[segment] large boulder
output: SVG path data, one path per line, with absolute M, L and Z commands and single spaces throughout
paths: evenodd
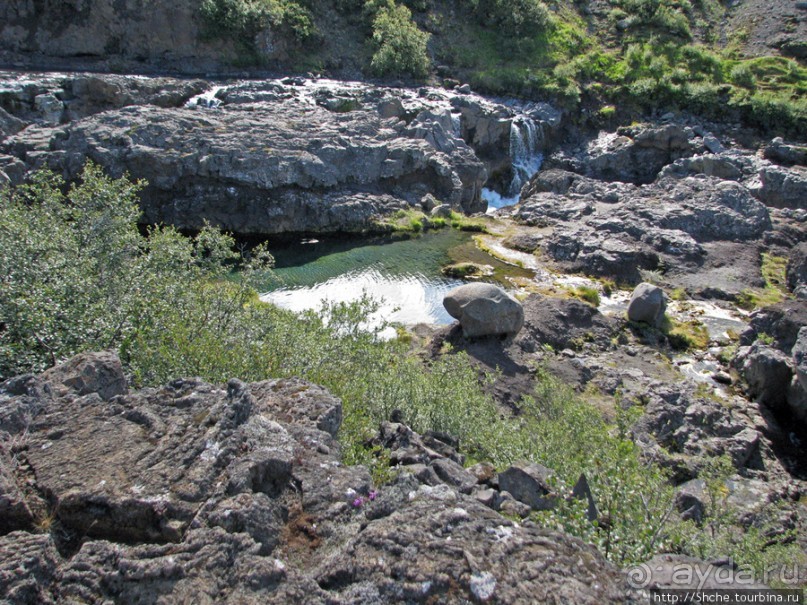
M 627 313 L 630 321 L 647 323 L 655 327 L 659 327 L 663 324 L 666 308 L 666 298 L 663 290 L 657 286 L 647 283 L 641 283 L 634 290 L 629 303 Z
M 516 335 L 521 329 L 524 322 L 524 313 L 522 305 L 498 286 L 485 283 L 474 283 L 457 287 L 449 292 L 444 298 L 443 303 L 449 314 L 460 322 L 464 335 L 469 338 L 474 337 L 501 335 Z

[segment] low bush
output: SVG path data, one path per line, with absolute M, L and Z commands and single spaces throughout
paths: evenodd
M 255 61 L 259 60 L 254 37 L 263 29 L 271 27 L 286 35 L 289 39 L 301 43 L 315 35 L 316 31 L 311 13 L 308 9 L 293 0 L 202 0 L 199 8 L 203 26 L 202 33 L 204 37 L 231 40 Z
M 548 28 L 551 22 L 550 12 L 547 6 L 539 0 L 472 0 L 471 3 L 478 18 L 483 25 L 499 27 L 507 37 L 523 38 L 537 35 Z
M 429 72 L 430 60 L 427 52 L 428 34 L 421 31 L 411 19 L 411 11 L 405 6 L 395 4 L 393 0 L 389 0 L 377 13 L 373 21 L 372 39 L 376 49 L 371 61 L 371 67 L 379 75 L 409 75 L 421 79 Z

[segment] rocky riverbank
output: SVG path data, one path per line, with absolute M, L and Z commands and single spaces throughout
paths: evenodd
M 536 395 L 539 367 L 560 377 L 613 422 L 627 408 L 642 411 L 629 428 L 645 459 L 666 468 L 678 491 L 675 514 L 695 521 L 710 504 L 703 471 L 716 456 L 726 456 L 732 468 L 724 486 L 728 504 L 740 513 L 740 528 L 771 528 L 805 548 L 804 530 L 807 314 L 805 271 L 807 175 L 805 148 L 799 141 L 759 140 L 732 125 L 709 124 L 686 114 L 658 116 L 613 132 L 578 132 L 562 112 L 545 105 L 488 100 L 464 88 L 411 90 L 306 78 L 225 82 L 83 74 L 5 75 L 0 86 L 0 186 L 18 186 L 37 168 L 48 167 L 71 181 L 89 159 L 113 174 L 148 180 L 140 199 L 145 221 L 198 230 L 206 221 L 241 235 L 385 230 L 384 221 L 399 212 L 429 213 L 437 203 L 466 214 L 483 213 L 482 187 L 503 189 L 514 181 L 514 142 L 529 120 L 533 149 L 545 155 L 543 167 L 523 187 L 518 205 L 497 212 L 480 244 L 537 274 L 511 283 L 524 308 L 508 339 L 465 337 L 459 327 L 418 329 L 427 360 L 465 350 L 483 375 L 496 377 L 488 387 L 505 413 L 518 413 L 522 395 Z M 343 466 L 335 436 L 341 420 L 341 404 L 321 388 L 295 380 L 246 384 L 233 380 L 224 388 L 189 379 L 130 394 L 117 359 L 103 354 L 81 357 L 43 375 L 15 378 L 0 386 L 2 557 L 0 571 L 13 602 L 61 602 L 65 599 L 172 601 L 438 602 L 543 600 L 614 603 L 643 597 L 628 588 L 624 574 L 590 546 L 525 519 L 541 504 L 513 475 L 540 485 L 540 469 L 518 466 L 509 474 L 467 469 L 450 435 L 415 435 L 398 416 L 381 426 L 372 440 L 400 473 L 395 481 L 374 491 L 368 468 Z M 667 291 L 669 324 L 650 326 L 627 321 L 623 312 L 633 286 L 650 280 Z
M 27 171 L 45 166 L 72 180 L 89 159 L 116 175 L 126 173 L 149 182 L 141 197 L 146 223 L 169 223 L 184 229 L 199 229 L 204 221 L 242 235 L 264 235 L 288 232 L 363 231 L 377 229 L 377 221 L 399 210 L 434 206 L 436 200 L 466 214 L 486 210 L 480 191 L 490 177 L 509 180 L 511 132 L 515 119 L 532 121 L 544 144 L 560 125 L 560 112 L 538 103 L 511 108 L 469 93 L 432 89 L 406 90 L 301 78 L 235 83 L 221 87 L 199 81 L 60 75 L 24 78 L 6 73 L 0 100 L 4 139 L 0 147 L 0 170 L 16 184 Z

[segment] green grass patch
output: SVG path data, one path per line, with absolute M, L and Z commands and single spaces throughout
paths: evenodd
M 596 288 L 588 286 L 578 286 L 569 290 L 571 295 L 590 304 L 595 307 L 598 307 L 600 303 L 600 295 Z
M 768 253 L 762 253 L 761 274 L 766 285 L 762 288 L 751 288 L 743 290 L 737 297 L 737 305 L 747 310 L 769 306 L 780 302 L 789 296 L 786 284 L 786 274 L 787 258 L 775 256 Z
M 702 323 L 695 320 L 680 322 L 673 319 L 667 318 L 662 328 L 662 332 L 666 335 L 672 347 L 678 350 L 702 350 L 708 347 L 710 340 L 708 331 Z
M 452 211 L 450 222 L 452 228 L 462 231 L 471 232 L 484 233 L 488 233 L 488 227 L 485 219 L 471 217 Z

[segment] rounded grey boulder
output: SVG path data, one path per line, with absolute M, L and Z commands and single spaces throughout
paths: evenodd
M 656 327 L 660 327 L 663 321 L 666 308 L 666 302 L 664 293 L 662 289 L 649 283 L 641 283 L 635 289 L 631 297 L 628 307 L 627 314 L 630 321 L 647 323 Z
M 465 337 L 476 337 L 494 335 L 516 335 L 521 329 L 524 322 L 524 312 L 521 304 L 499 287 L 485 283 L 475 283 L 456 287 L 444 297 L 443 304 L 450 315 L 459 320 Z

